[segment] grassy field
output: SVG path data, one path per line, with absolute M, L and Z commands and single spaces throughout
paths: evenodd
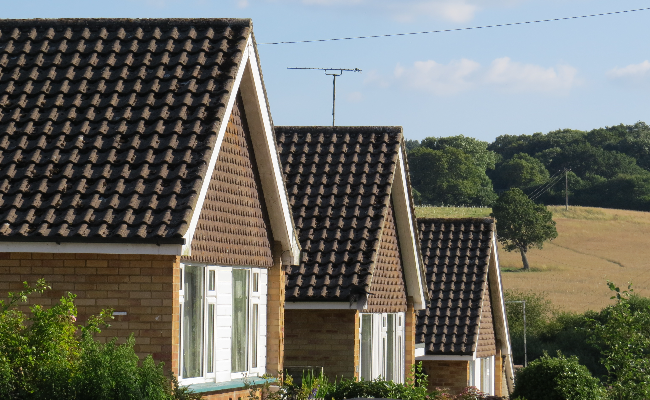
M 561 207 L 549 207 L 557 224 L 558 238 L 545 244 L 543 250 L 533 249 L 527 254 L 532 270 L 526 273 L 521 271 L 521 259 L 519 253 L 500 251 L 499 255 L 505 289 L 532 290 L 545 293 L 556 306 L 564 310 L 580 312 L 588 309 L 599 310 L 612 302 L 606 283 L 608 279 L 620 286 L 626 286 L 630 280 L 636 293 L 650 297 L 650 213 L 633 211 L 580 207 L 570 207 L 568 211 Z M 488 216 L 491 210 L 486 208 L 418 207 L 416 213 L 418 217 L 477 217 Z

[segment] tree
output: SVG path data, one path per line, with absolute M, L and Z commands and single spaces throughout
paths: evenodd
M 495 184 L 497 188 L 509 189 L 513 187 L 526 188 L 543 184 L 549 180 L 549 172 L 539 160 L 525 153 L 518 153 L 510 159 L 505 161 L 498 166 L 495 172 Z
M 519 188 L 514 188 L 505 192 L 498 198 L 493 206 L 493 211 L 490 215 L 496 219 L 499 241 L 503 244 L 506 251 L 520 250 L 524 270 L 529 271 L 529 265 L 526 254 L 530 247 L 542 248 L 544 242 L 556 238 L 557 234 L 555 223 L 552 219 L 552 214 L 544 205 L 536 204 L 531 200 Z
M 601 350 L 601 362 L 608 371 L 607 381 L 613 399 L 642 400 L 650 398 L 650 382 L 648 378 L 650 374 L 650 300 L 633 296 L 630 284 L 627 291 L 622 291 L 613 282 L 608 282 L 609 288 L 616 294 L 611 298 L 616 300 L 615 304 L 604 309 L 597 318 L 592 319 L 589 331 L 591 335 L 590 341 Z
M 425 138 L 420 144 L 422 147 L 426 147 L 435 150 L 443 150 L 447 148 L 455 148 L 470 156 L 477 166 L 484 171 L 494 169 L 497 158 L 498 157 L 496 153 L 488 149 L 488 143 L 471 137 L 466 137 L 463 135 L 456 135 L 458 136 L 440 137 L 441 138 L 429 137 Z
M 551 357 L 547 354 L 529 364 L 529 366 L 519 371 L 516 377 L 515 388 L 511 398 L 523 397 L 528 400 L 598 400 L 606 398 L 606 394 L 598 379 L 592 376 L 588 369 L 579 363 L 578 358 L 574 356 L 566 358 L 559 351 L 556 357 Z
M 442 150 L 435 150 L 425 147 L 419 147 L 408 154 L 412 184 L 420 195 L 421 202 L 436 205 L 491 205 L 496 197 L 489 179 L 469 155 L 455 148 L 446 148 Z

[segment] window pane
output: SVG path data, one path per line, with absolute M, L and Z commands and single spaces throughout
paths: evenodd
M 387 319 L 387 343 L 385 363 L 385 379 L 391 381 L 394 379 L 394 359 L 395 337 L 395 314 L 388 314 Z
M 203 375 L 202 366 L 203 366 L 202 351 L 203 315 L 202 301 L 203 299 L 204 282 L 203 277 L 204 269 L 200 267 L 186 265 L 184 269 L 184 281 L 183 328 L 183 365 L 182 378 L 199 377 Z
M 214 343 L 215 339 L 214 330 L 215 308 L 215 304 L 208 304 L 208 315 L 207 340 L 206 338 L 207 346 L 207 373 L 211 373 L 214 372 Z M 213 270 L 209 272 L 214 272 Z
M 252 309 L 252 314 L 251 325 L 252 323 L 251 332 L 251 346 L 252 368 L 256 368 L 258 366 L 257 363 L 258 353 L 257 355 L 258 347 L 258 304 L 253 304 Z
M 215 289 L 215 283 L 216 275 L 216 271 L 212 270 L 211 269 L 208 273 L 209 278 L 208 279 L 209 281 L 208 286 L 208 290 L 210 291 L 214 291 Z
M 370 314 L 362 314 L 361 337 L 361 378 L 368 380 L 372 379 L 372 315 Z
M 252 289 L 255 293 L 259 292 L 259 273 L 253 273 L 253 287 Z
M 232 372 L 245 372 L 247 369 L 247 337 L 248 325 L 247 321 L 248 317 L 248 270 L 240 269 L 233 269 L 233 313 L 231 366 Z

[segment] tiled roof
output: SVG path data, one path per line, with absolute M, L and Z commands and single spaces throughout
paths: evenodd
M 372 274 L 380 249 L 381 236 L 390 205 L 391 191 L 402 141 L 402 129 L 397 127 L 275 127 L 275 130 L 293 216 L 302 249 L 301 265 L 291 266 L 287 273 L 286 300 L 353 301 L 368 291 Z
M 273 267 L 272 253 L 273 241 L 268 212 L 265 201 L 241 94 L 237 94 L 209 185 L 191 245 L 191 256 L 182 256 L 181 261 L 237 266 Z
M 37 20 L 0 20 L 0 240 L 75 240 L 94 241 L 179 242 L 187 229 L 216 139 L 219 127 L 224 121 L 226 105 L 231 94 L 239 61 L 252 28 L 251 20 L 219 19 L 69 19 Z
M 427 308 L 417 312 L 416 342 L 425 344 L 426 355 L 471 355 L 476 349 L 484 295 L 488 295 L 488 270 L 492 245 L 492 235 L 495 228 L 493 218 L 439 219 L 418 219 L 418 224 L 423 261 L 426 269 L 426 275 L 430 298 Z

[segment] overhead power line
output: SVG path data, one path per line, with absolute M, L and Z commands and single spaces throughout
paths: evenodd
M 390 37 L 403 36 L 426 34 L 441 33 L 468 30 L 494 28 L 521 25 L 569 20 L 602 16 L 605 16 L 643 11 L 650 10 L 650 6 L 649 8 L 644 8 L 620 11 L 611 12 L 559 18 L 510 23 L 471 27 L 415 32 L 387 34 L 349 37 L 322 39 L 291 41 L 287 41 L 258 43 L 262 45 L 299 44 L 300 43 L 311 43 L 348 40 L 365 39 Z

